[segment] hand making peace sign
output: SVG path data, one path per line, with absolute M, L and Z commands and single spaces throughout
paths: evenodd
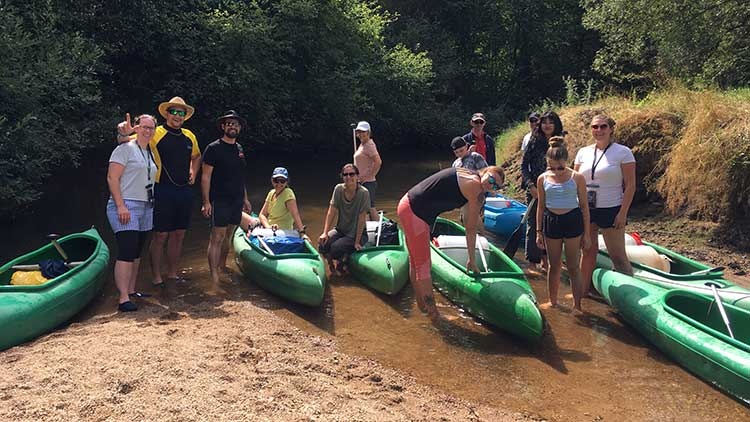
M 117 125 L 118 133 L 124 136 L 127 136 L 133 133 L 139 126 L 139 125 L 132 126 L 131 119 L 129 113 L 126 113 L 125 120 Z

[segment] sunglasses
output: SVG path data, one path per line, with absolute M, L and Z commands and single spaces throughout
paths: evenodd
M 539 119 L 535 118 L 531 119 L 529 119 L 530 124 L 531 123 L 534 123 L 535 124 L 539 122 Z
M 486 124 L 485 123 L 485 121 L 480 119 L 481 120 L 474 120 L 473 123 L 480 125 Z
M 146 130 L 155 130 L 155 127 L 153 126 L 147 126 L 139 125 L 140 128 Z
M 353 177 L 357 176 L 357 173 L 353 172 L 348 172 L 350 173 L 341 173 L 342 177 Z
M 547 170 L 554 171 L 562 171 L 566 169 L 566 167 L 564 166 L 561 166 L 557 167 L 547 167 Z
M 241 125 L 239 122 L 231 121 L 226 121 L 228 122 L 224 122 L 224 126 L 229 127 L 241 127 Z
M 280 177 L 276 177 L 278 178 L 274 178 L 271 180 L 275 183 L 281 184 L 285 184 L 287 181 L 287 179 Z
M 495 176 L 490 175 L 488 179 L 488 181 L 490 184 L 491 189 L 496 191 L 502 189 L 502 185 L 499 185 L 494 177 Z
M 592 123 L 591 128 L 596 130 L 597 129 L 605 129 L 609 127 L 608 124 L 603 124 L 599 125 L 593 124 Z
M 181 117 L 185 117 L 187 113 L 185 110 L 177 109 L 171 109 L 167 110 L 167 112 L 172 115 L 180 116 Z

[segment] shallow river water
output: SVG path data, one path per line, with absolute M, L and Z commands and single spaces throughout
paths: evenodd
M 335 337 L 343 352 L 368 357 L 411 374 L 419 381 L 473 401 L 496 405 L 529 415 L 554 420 L 750 420 L 749 409 L 681 368 L 627 327 L 605 303 L 584 301 L 585 316 L 576 317 L 570 312 L 571 300 L 562 298 L 562 308 L 543 311 L 548 326 L 540 344 L 529 345 L 477 321 L 437 294 L 440 311 L 456 319 L 436 329 L 417 309 L 410 285 L 393 297 L 377 294 L 351 279 L 332 279 L 321 308 L 300 307 L 276 298 L 243 279 L 237 269 L 217 286 L 211 283 L 204 254 L 209 230 L 196 205 L 193 225 L 186 238 L 181 271 L 190 280 L 158 292 L 149 287 L 148 267 L 141 269 L 143 288 L 159 295 L 151 301 L 155 304 L 174 296 L 195 304 L 212 296 L 248 301 L 267 308 L 306 332 Z M 103 168 L 76 172 L 67 189 L 46 197 L 33 213 L 1 227 L 0 261 L 42 244 L 44 233 L 77 231 L 95 224 L 113 249 L 113 237 L 103 214 L 107 195 Z M 287 164 L 304 221 L 313 240 L 320 234 L 328 201 L 342 161 L 315 162 Z M 423 159 L 417 163 L 395 162 L 387 158 L 379 179 L 378 206 L 394 217 L 397 202 L 406 190 L 422 178 L 450 162 Z M 258 210 L 269 187 L 272 167 L 286 163 L 251 163 L 247 174 L 252 205 Z M 97 313 L 111 313 L 116 305 L 114 282 L 110 279 L 101 297 L 77 318 L 81 321 Z M 539 299 L 546 298 L 544 278 L 526 273 Z M 515 259 L 525 268 L 521 249 Z M 565 282 L 560 296 L 571 291 Z

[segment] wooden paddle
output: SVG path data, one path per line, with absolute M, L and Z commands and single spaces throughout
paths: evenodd
M 523 235 L 524 227 L 528 220 L 530 211 L 538 199 L 534 197 L 528 205 L 527 210 L 524 214 L 523 218 L 518 226 L 511 235 L 508 240 L 503 250 L 503 253 L 512 259 L 516 253 L 520 244 L 521 239 Z
M 57 239 L 61 236 L 57 234 L 48 234 L 47 237 L 58 252 L 66 263 L 70 262 L 69 261 L 69 257 L 68 256 L 62 248 L 57 241 Z
M 708 282 L 704 284 L 711 287 L 714 297 L 716 303 L 719 309 L 721 316 L 731 338 L 733 339 L 735 338 L 732 331 L 730 323 L 723 304 L 719 295 L 717 288 L 717 286 L 722 287 L 722 286 L 712 282 Z

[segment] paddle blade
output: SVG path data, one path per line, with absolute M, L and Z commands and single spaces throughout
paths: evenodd
M 523 224 L 520 224 L 514 231 L 509 238 L 502 252 L 507 256 L 512 259 L 516 253 L 520 245 L 520 242 L 523 236 L 524 228 L 525 228 Z

